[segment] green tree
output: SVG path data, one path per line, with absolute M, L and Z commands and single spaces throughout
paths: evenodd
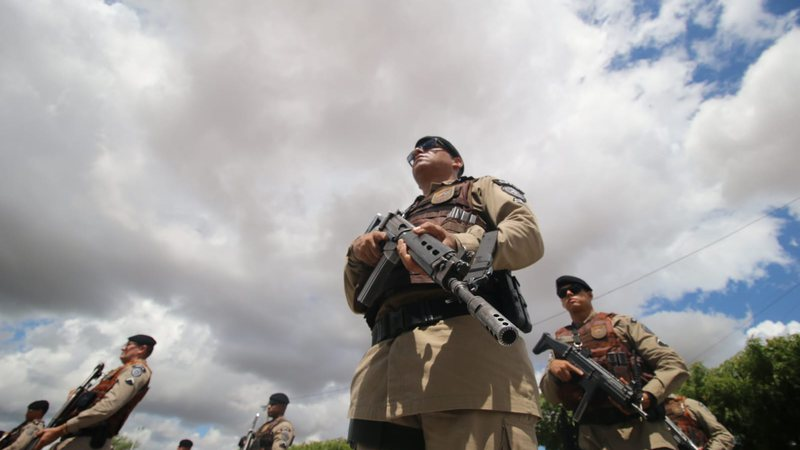
M 121 434 L 113 437 L 112 440 L 112 446 L 114 450 L 133 450 L 137 447 L 137 442 L 126 436 Z
M 294 445 L 290 448 L 293 450 L 351 450 L 345 439 L 337 439 L 319 442 L 315 442 L 297 445 Z
M 569 429 L 571 413 L 567 413 L 560 406 L 551 404 L 541 397 L 540 402 L 540 410 L 541 418 L 537 424 L 536 429 L 537 438 L 539 445 L 544 447 L 548 450 L 569 450 L 577 447 L 576 435 L 572 435 L 574 447 L 568 445 L 567 435 L 577 433 L 576 429 Z
M 800 423 L 800 409 L 796 406 L 800 396 L 800 335 L 769 339 L 766 343 L 756 339 L 748 341 L 745 349 L 718 367 L 707 372 L 702 382 L 701 398 L 715 414 L 738 438 L 744 449 L 765 450 L 791 447 L 800 444 L 800 432 L 795 424 Z

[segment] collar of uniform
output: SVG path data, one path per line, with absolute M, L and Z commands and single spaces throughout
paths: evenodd
M 579 328 L 584 325 L 590 321 L 598 314 L 597 311 L 593 310 L 585 320 L 579 324 L 573 323 L 571 325 L 576 328 Z

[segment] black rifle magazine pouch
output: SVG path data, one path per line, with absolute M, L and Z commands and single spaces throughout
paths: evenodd
M 532 325 L 525 300 L 520 291 L 517 279 L 508 270 L 500 270 L 492 273 L 487 280 L 483 280 L 476 294 L 484 298 L 517 327 L 522 333 L 529 333 L 532 329 Z

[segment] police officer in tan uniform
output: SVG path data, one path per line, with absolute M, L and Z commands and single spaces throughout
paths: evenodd
M 585 450 L 670 449 L 677 448 L 663 420 L 663 401 L 688 378 L 688 368 L 676 352 L 661 342 L 651 331 L 631 317 L 613 314 L 595 312 L 592 306 L 592 289 L 584 280 L 573 276 L 561 276 L 556 281 L 557 294 L 573 323 L 556 331 L 556 339 L 591 351 L 591 357 L 615 375 L 629 383 L 640 383 L 643 392 L 642 405 L 652 420 L 642 421 L 638 415 L 626 413 L 600 393 L 595 394 L 579 424 L 579 447 Z M 582 389 L 578 387 L 576 377 L 584 374 L 567 360 L 552 359 L 541 381 L 542 393 L 550 403 L 562 404 L 569 409 L 575 409 L 582 394 Z
M 356 237 L 349 249 L 344 275 L 346 296 L 350 307 L 355 313 L 364 314 L 372 331 L 372 345 L 363 357 L 355 372 L 351 387 L 349 442 L 356 449 L 528 449 L 536 447 L 535 426 L 539 416 L 538 391 L 532 366 L 521 338 L 509 346 L 500 346 L 460 303 L 449 301 L 447 293 L 432 282 L 413 261 L 403 241 L 398 242 L 397 250 L 405 268 L 370 310 L 356 301 L 359 291 L 379 260 L 386 233 L 372 231 Z M 542 257 L 544 249 L 536 218 L 527 205 L 523 192 L 508 183 L 491 177 L 463 177 L 464 162 L 456 148 L 443 137 L 427 136 L 420 139 L 408 157 L 414 178 L 422 193 L 405 212 L 404 217 L 416 226 L 414 233 L 432 235 L 453 249 L 476 251 L 486 230 L 499 231 L 493 266 L 495 270 L 515 270 L 529 266 Z
M 722 425 L 708 408 L 700 402 L 683 396 L 671 394 L 666 400 L 665 405 L 667 416 L 700 448 L 704 450 L 732 450 L 735 445 L 734 436 Z
M 270 419 L 262 425 L 256 433 L 254 441 L 254 448 L 262 450 L 278 450 L 285 449 L 291 446 L 295 436 L 294 428 L 292 423 L 284 417 L 289 401 L 289 397 L 282 393 L 275 393 L 270 396 L 267 408 L 267 414 Z
M 110 450 L 113 436 L 118 434 L 129 414 L 148 391 L 151 372 L 146 360 L 151 354 L 156 341 L 150 336 L 139 334 L 128 338 L 127 342 L 121 349 L 120 359 L 123 364 L 103 377 L 100 382 L 84 395 L 94 396 L 90 406 L 75 414 L 62 425 L 39 432 L 41 438 L 37 450 L 61 437 L 63 439 L 56 445 L 55 450 Z
M 0 449 L 13 450 L 23 450 L 36 436 L 39 431 L 45 428 L 43 418 L 49 408 L 49 403 L 45 400 L 39 400 L 33 402 L 29 405 L 26 413 L 24 422 L 0 438 Z

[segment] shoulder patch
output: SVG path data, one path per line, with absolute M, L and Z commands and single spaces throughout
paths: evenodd
M 133 365 L 131 375 L 134 377 L 138 377 L 145 373 L 146 372 L 146 368 L 144 366 L 140 365 Z
M 431 199 L 431 204 L 438 204 L 443 203 L 452 199 L 455 195 L 455 186 L 447 186 L 436 191 Z
M 493 182 L 499 186 L 502 190 L 513 197 L 517 201 L 524 203 L 526 202 L 524 192 L 512 184 L 506 181 L 499 179 L 494 179 Z

